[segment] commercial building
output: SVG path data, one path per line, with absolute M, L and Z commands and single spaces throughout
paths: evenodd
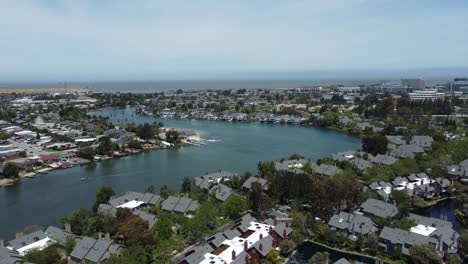
M 433 89 L 430 89 L 426 90 L 418 90 L 408 94 L 409 96 L 409 100 L 412 102 L 426 102 L 430 101 L 432 102 L 439 101 L 443 101 L 445 96 L 445 94 Z
M 468 94 L 468 78 L 455 78 L 451 84 L 451 89 L 449 89 L 453 92 L 461 92 L 464 94 Z
M 408 79 L 401 79 L 401 83 L 403 86 L 418 90 L 424 89 L 425 87 L 425 82 L 423 79 L 419 78 L 412 78 Z

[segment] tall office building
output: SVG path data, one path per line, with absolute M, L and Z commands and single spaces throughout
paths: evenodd
M 425 89 L 425 82 L 423 79 L 419 78 L 412 78 L 408 79 L 401 79 L 401 83 L 403 86 L 411 88 L 417 90 Z
M 468 78 L 455 78 L 451 84 L 451 91 L 456 92 L 461 92 L 464 94 L 468 94 Z

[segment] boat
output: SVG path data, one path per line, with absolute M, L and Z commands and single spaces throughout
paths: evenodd
M 81 180 L 81 181 L 85 181 L 89 179 L 86 177 L 87 178 L 82 177 Z
M 460 208 L 455 211 L 455 215 L 458 221 L 466 228 L 468 228 L 468 208 Z

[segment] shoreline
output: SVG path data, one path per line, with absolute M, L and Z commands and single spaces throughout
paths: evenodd
M 91 91 L 90 89 L 86 88 L 77 87 L 63 88 L 58 88 L 51 87 L 49 88 L 0 88 L 0 94 L 33 94 L 54 93 L 87 93 Z

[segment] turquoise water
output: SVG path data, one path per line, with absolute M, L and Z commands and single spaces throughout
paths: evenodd
M 186 176 L 193 177 L 220 169 L 236 172 L 255 171 L 259 161 L 278 159 L 296 153 L 300 153 L 307 157 L 315 160 L 335 152 L 358 148 L 361 139 L 334 131 L 301 126 L 274 124 L 246 123 L 232 123 L 217 121 L 177 120 L 162 120 L 152 117 L 135 115 L 132 109 L 109 109 L 97 112 L 101 115 L 109 116 L 113 121 L 139 123 L 161 121 L 168 127 L 192 129 L 200 131 L 205 139 L 217 139 L 221 141 L 201 146 L 188 146 L 173 150 L 150 151 L 119 159 L 104 161 L 91 166 L 87 165 L 65 170 L 60 170 L 25 180 L 14 186 L 0 189 L 0 237 L 11 238 L 15 232 L 28 225 L 37 224 L 45 226 L 53 224 L 58 217 L 81 207 L 90 208 L 95 198 L 96 191 L 103 185 L 109 185 L 119 194 L 128 190 L 143 191 L 148 185 L 154 185 L 158 188 L 165 183 L 175 190 L 179 190 L 182 179 Z M 89 181 L 81 181 L 81 177 L 88 177 Z

